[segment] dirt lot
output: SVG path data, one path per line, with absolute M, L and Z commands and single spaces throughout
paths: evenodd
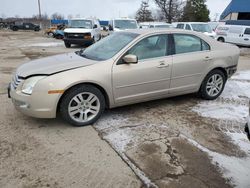
M 16 111 L 7 97 L 6 88 L 11 79 L 11 75 L 17 66 L 30 60 L 61 53 L 75 51 L 77 47 L 66 49 L 61 41 L 45 37 L 42 33 L 0 31 L 0 130 L 0 187 L 200 187 L 250 187 L 250 144 L 246 139 L 243 128 L 248 111 L 248 101 L 250 97 L 250 49 L 242 49 L 238 73 L 229 81 L 221 97 L 215 101 L 202 101 L 194 95 L 190 95 L 144 103 L 106 111 L 102 118 L 94 125 L 81 128 L 74 128 L 64 122 L 59 118 L 52 120 L 44 120 L 27 117 Z

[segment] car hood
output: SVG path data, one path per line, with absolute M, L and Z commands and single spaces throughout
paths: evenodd
M 96 63 L 98 61 L 95 61 L 88 59 L 82 57 L 74 53 L 67 53 L 65 54 L 57 55 L 32 61 L 29 62 L 22 65 L 17 69 L 16 74 L 21 77 L 28 77 L 32 75 L 50 75 L 55 73 L 64 71 L 77 68 L 82 67 L 88 66 Z
M 66 33 L 91 33 L 92 31 L 92 29 L 80 28 L 67 28 L 63 31 Z

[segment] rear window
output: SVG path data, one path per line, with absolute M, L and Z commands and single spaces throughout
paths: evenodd
M 210 50 L 210 46 L 204 41 L 198 37 L 192 35 L 182 34 L 174 34 L 175 49 L 175 53 L 178 54 L 194 52 Z
M 244 34 L 249 35 L 250 35 L 250 28 L 246 28 Z
M 176 29 L 177 28 L 183 29 L 184 28 L 184 24 L 177 24 L 177 25 Z
M 191 28 L 189 24 L 187 24 L 185 28 L 187 30 L 191 30 Z

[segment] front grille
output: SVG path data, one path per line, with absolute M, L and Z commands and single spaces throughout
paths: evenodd
M 91 36 L 91 33 L 65 33 L 64 36 L 65 38 L 76 39 L 82 39 L 86 36 Z
M 15 90 L 17 88 L 18 86 L 24 79 L 19 76 L 16 74 L 13 76 L 12 84 Z

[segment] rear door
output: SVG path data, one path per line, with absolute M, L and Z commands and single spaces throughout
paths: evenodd
M 226 42 L 227 42 L 235 44 L 239 44 L 241 43 L 241 39 L 242 35 L 244 32 L 243 27 L 233 26 L 232 25 L 229 29 L 226 39 L 225 43 Z
M 172 74 L 170 90 L 170 93 L 176 93 L 188 91 L 192 91 L 198 88 L 200 84 L 203 74 L 204 70 L 208 67 L 212 60 L 210 52 L 210 46 L 204 41 L 195 35 L 174 33 L 173 37 L 175 49 L 174 49 Z
M 129 64 L 123 63 L 122 58 L 113 66 L 113 86 L 114 98 L 116 103 L 125 103 L 130 102 L 142 101 L 146 99 L 156 98 L 160 98 L 160 96 L 167 95 L 170 86 L 170 82 L 172 63 L 172 56 L 168 56 L 168 51 L 169 47 L 168 42 L 168 34 L 158 34 L 160 35 L 155 35 L 144 38 L 128 50 L 123 56 L 123 57 L 128 54 L 132 54 L 138 57 L 138 64 Z
M 244 32 L 240 38 L 240 39 L 241 43 L 240 41 L 241 44 L 246 46 L 250 46 L 250 27 L 246 28 L 245 28 Z

